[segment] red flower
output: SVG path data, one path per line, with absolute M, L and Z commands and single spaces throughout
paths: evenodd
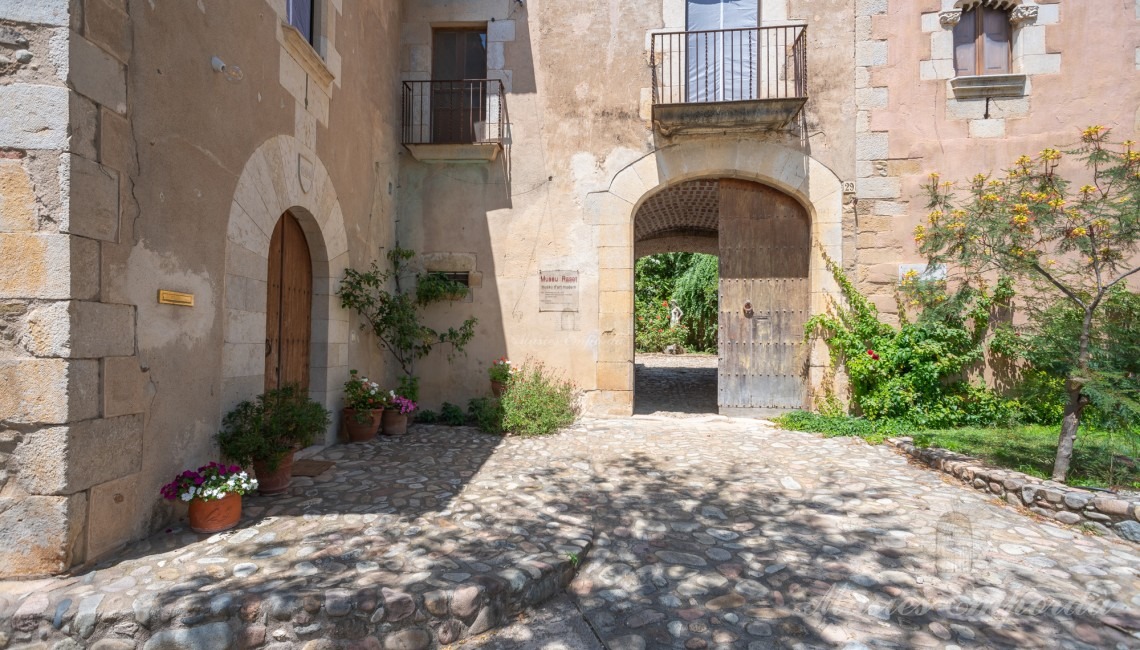
M 879 355 L 872 349 L 868 349 L 866 352 L 872 359 L 876 361 L 880 359 Z

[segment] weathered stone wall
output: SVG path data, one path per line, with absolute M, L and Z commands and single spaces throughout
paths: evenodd
M 829 181 L 853 179 L 855 143 L 849 108 L 854 105 L 852 0 L 763 0 L 764 24 L 808 23 L 810 100 L 804 113 L 781 131 L 737 134 L 665 137 L 653 131 L 650 56 L 651 32 L 686 28 L 683 0 L 564 3 L 536 0 L 524 4 L 482 0 L 461 5 L 439 1 L 405 2 L 400 71 L 405 79 L 430 79 L 432 26 L 487 23 L 489 76 L 505 79 L 511 128 L 507 160 L 485 165 L 423 164 L 406 155 L 402 158 L 399 202 L 401 243 L 435 254 L 472 256 L 482 279 L 469 302 L 431 308 L 432 324 L 446 326 L 472 314 L 479 319 L 478 333 L 467 354 L 449 362 L 440 354 L 420 365 L 425 404 L 433 408 L 443 401 L 463 404 L 472 396 L 488 394 L 487 364 L 504 354 L 517 363 L 534 356 L 566 374 L 586 393 L 586 409 L 596 413 L 628 413 L 632 407 L 633 357 L 633 259 L 656 246 L 709 246 L 709 241 L 660 241 L 635 249 L 632 233 L 635 203 L 667 184 L 697 177 L 733 176 L 780 184 L 794 168 L 800 175 L 786 189 L 841 203 L 842 188 L 807 187 L 806 169 L 817 164 Z M 547 270 L 579 270 L 579 312 L 570 314 L 539 311 L 539 272 Z M 834 220 L 817 239 L 842 259 L 844 221 L 854 224 L 854 214 L 828 206 L 810 208 Z
M 0 273 L 0 418 L 0 574 L 50 573 L 96 558 L 182 514 L 159 501 L 158 488 L 177 472 L 219 456 L 212 438 L 225 411 L 262 390 L 268 238 L 280 213 L 293 208 L 306 231 L 314 261 L 313 397 L 336 409 L 349 364 L 374 374 L 384 370 L 375 347 L 351 335 L 348 319 L 331 294 L 345 265 L 365 266 L 392 237 L 398 95 L 394 66 L 398 3 L 318 2 L 320 36 L 312 47 L 283 23 L 284 0 L 153 3 L 131 0 L 33 0 L 0 4 L 0 250 L 5 261 Z M 158 304 L 159 289 L 192 293 L 193 308 Z M 243 74 L 232 80 L 210 67 L 215 55 Z
M 953 88 L 953 12 L 963 4 L 954 0 L 859 0 L 856 6 L 857 169 L 859 284 L 884 314 L 892 315 L 898 311 L 893 294 L 901 273 L 923 262 L 912 239 L 913 228 L 926 219 L 926 196 L 922 188 L 930 172 L 939 172 L 943 180 L 964 181 L 980 173 L 999 172 L 1023 154 L 1034 156 L 1048 146 L 1068 147 L 1078 142 L 1080 130 L 1095 123 L 1112 128 L 1114 141 L 1135 139 L 1140 127 L 1140 86 L 1136 82 L 1135 53 L 1140 36 L 1136 2 L 1061 2 L 1057 0 L 1024 0 L 1013 13 L 1012 73 L 1025 75 L 1025 91 L 1008 96 L 962 98 Z

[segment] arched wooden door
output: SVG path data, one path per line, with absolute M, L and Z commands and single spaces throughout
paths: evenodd
M 787 194 L 756 183 L 726 179 L 720 181 L 719 250 L 719 358 L 718 405 L 721 413 L 743 415 L 769 415 L 785 409 L 803 408 L 805 396 L 804 328 L 809 311 L 810 220 L 805 208 Z
M 279 220 L 272 235 L 269 255 L 265 361 L 265 389 L 269 390 L 290 384 L 298 384 L 304 391 L 308 390 L 311 337 L 312 267 L 307 241 L 299 223 L 291 213 L 287 212 Z

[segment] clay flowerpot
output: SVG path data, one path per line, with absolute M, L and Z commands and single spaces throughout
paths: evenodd
M 290 451 L 280 462 L 276 470 L 270 470 L 267 464 L 263 462 L 253 462 L 255 476 L 258 481 L 258 490 L 261 495 L 276 495 L 287 491 L 291 480 L 295 451 Z
M 242 498 L 240 494 L 230 493 L 220 499 L 212 500 L 192 499 L 189 503 L 189 526 L 195 533 L 215 533 L 233 528 L 239 521 L 241 516 Z
M 363 442 L 371 440 L 376 436 L 381 426 L 384 409 L 373 409 L 369 411 L 370 418 L 362 423 L 358 417 L 356 409 L 344 408 L 343 412 L 345 429 L 350 442 Z
M 392 409 L 388 409 L 383 412 L 382 424 L 383 422 L 383 433 L 388 436 L 400 436 L 406 434 L 408 417 L 407 415 L 399 413 L 399 411 Z
M 495 398 L 501 398 L 506 390 L 506 385 L 505 383 L 492 380 L 491 383 L 492 392 Z

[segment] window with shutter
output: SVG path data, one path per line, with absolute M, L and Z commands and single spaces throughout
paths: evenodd
M 981 6 L 977 6 L 962 13 L 960 20 L 954 29 L 954 50 L 956 74 L 962 76 L 997 74 L 1009 74 L 1010 70 L 1012 30 L 1008 11 Z

